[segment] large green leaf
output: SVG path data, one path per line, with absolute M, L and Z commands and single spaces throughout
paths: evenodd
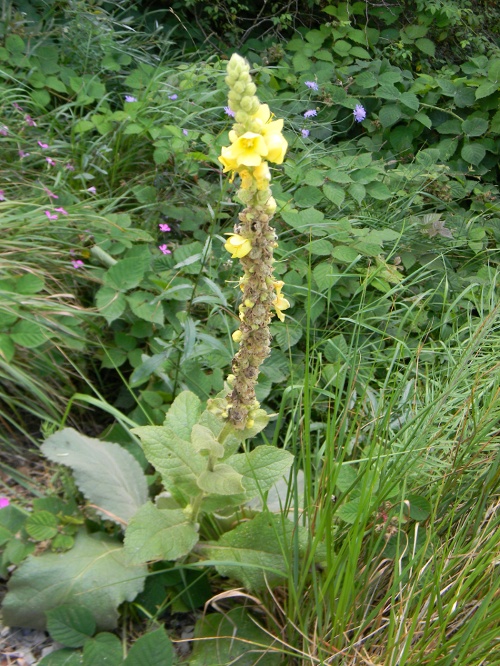
M 461 152 L 461 157 L 467 162 L 475 166 L 478 166 L 486 154 L 486 150 L 484 146 L 478 142 L 473 143 L 469 143 L 464 145 Z
M 205 615 L 197 622 L 195 630 L 195 638 L 194 645 L 189 661 L 189 666 L 227 666 L 231 664 L 238 666 L 278 666 L 283 663 L 279 640 L 275 641 L 268 633 L 259 628 L 255 620 L 250 617 L 248 610 L 242 607 L 237 607 L 223 614 L 215 613 Z M 150 664 L 140 664 L 140 666 L 150 666 Z
M 123 663 L 123 666 L 172 666 L 175 662 L 175 653 L 171 642 L 164 628 L 161 628 L 148 633 L 139 638 L 132 646 L 127 657 Z
M 96 629 L 96 623 L 92 612 L 87 608 L 78 604 L 64 604 L 46 612 L 47 620 L 47 630 L 53 639 L 66 647 L 72 647 L 74 648 L 83 646 L 87 639 L 93 635 Z
M 99 440 L 82 435 L 70 427 L 49 436 L 42 446 L 43 454 L 52 461 L 70 467 L 73 471 L 76 483 L 81 491 L 103 517 L 122 525 L 127 523 L 148 498 L 147 482 L 141 467 L 134 457 L 118 444 Z
M 241 583 L 250 591 L 259 591 L 278 585 L 287 578 L 289 567 L 289 556 L 293 551 L 294 537 L 299 539 L 299 553 L 304 554 L 308 541 L 308 533 L 305 528 L 294 525 L 291 521 L 285 520 L 279 515 L 265 513 L 259 514 L 251 520 L 241 523 L 233 530 L 224 534 L 217 543 L 210 544 L 203 548 L 208 559 L 216 562 L 215 566 L 219 573 Z
M 192 428 L 198 421 L 201 411 L 201 401 L 195 394 L 189 391 L 183 391 L 174 400 L 167 413 L 164 421 L 164 425 L 169 427 L 175 431 L 179 437 L 186 440 L 190 440 Z
M 197 484 L 197 480 L 200 475 L 207 467 L 207 458 L 201 455 L 189 441 L 183 439 L 177 435 L 173 428 L 162 426 L 145 426 L 134 429 L 133 432 L 141 439 L 146 457 L 161 475 L 165 487 L 175 494 L 184 498 L 198 495 L 200 490 Z
M 127 305 L 125 295 L 109 287 L 102 287 L 97 292 L 95 298 L 97 308 L 106 319 L 108 323 L 111 323 L 122 315 Z
M 122 544 L 104 536 L 97 538 L 82 531 L 77 535 L 74 548 L 63 554 L 45 553 L 39 556 L 29 556 L 14 573 L 8 584 L 8 591 L 3 603 L 3 620 L 7 625 L 43 629 L 47 626 L 45 612 L 67 603 L 77 603 L 91 609 L 98 627 L 104 630 L 111 630 L 117 626 L 118 616 L 117 607 L 125 600 L 132 601 L 143 588 L 146 571 L 145 566 L 129 566 Z
M 213 470 L 206 469 L 199 477 L 198 482 L 200 489 L 209 494 L 228 495 L 235 495 L 246 491 L 242 484 L 242 475 L 237 472 L 229 465 L 221 463 L 214 466 Z
M 96 635 L 95 637 L 86 641 L 83 650 L 83 666 L 95 666 L 99 665 L 112 666 L 122 666 L 123 662 L 123 650 L 122 645 L 119 639 L 116 635 L 105 632 Z
M 137 564 L 155 560 L 174 560 L 189 553 L 197 542 L 199 537 L 194 523 L 190 522 L 181 509 L 159 509 L 149 501 L 142 507 L 131 521 L 126 531 L 125 538 L 125 551 L 130 559 L 131 563 Z
M 103 277 L 103 281 L 105 285 L 115 290 L 123 292 L 133 288 L 139 285 L 143 278 L 145 270 L 144 264 L 135 258 L 126 258 L 118 261 L 117 263 L 110 267 Z
M 472 117 L 466 119 L 462 124 L 462 129 L 464 133 L 468 136 L 480 136 L 486 133 L 488 129 L 488 122 L 486 119 L 478 117 Z

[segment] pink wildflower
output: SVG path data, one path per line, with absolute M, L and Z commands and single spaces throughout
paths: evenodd
M 39 146 L 43 149 L 47 149 L 49 146 L 49 145 L 40 141 L 37 142 Z
M 94 186 L 90 186 L 92 187 L 87 188 L 87 191 L 92 194 L 96 194 L 96 187 Z
M 56 211 L 64 215 L 68 215 L 68 212 L 62 207 L 57 207 L 59 208 L 55 208 L 55 212 Z
M 163 232 L 167 232 L 171 231 L 171 229 L 168 224 L 164 223 L 160 223 L 159 226 L 160 230 Z
M 25 117 L 25 121 L 28 126 L 32 127 L 36 127 L 37 125 L 33 118 L 28 114 Z
M 17 103 L 15 101 L 12 105 L 15 109 L 21 112 L 23 112 L 23 110 L 21 106 Z
M 6 508 L 10 504 L 10 500 L 6 497 L 2 496 L 0 498 L 0 509 Z
M 72 164 L 68 163 L 65 166 L 66 169 L 70 171 L 74 171 L 75 169 L 75 168 Z
M 5 201 L 6 199 L 4 193 L 4 191 L 2 190 L 0 190 L 0 201 Z
M 58 215 L 54 214 L 53 215 L 50 211 L 46 210 L 45 213 L 49 220 L 54 220 L 58 219 Z
M 45 157 L 46 160 L 50 167 L 51 166 L 55 166 L 56 164 L 56 163 L 52 158 L 48 157 Z
M 85 264 L 84 263 L 81 259 L 75 259 L 77 260 L 72 260 L 71 262 L 74 268 L 77 269 L 84 267 Z
M 168 248 L 166 244 L 164 244 L 159 246 L 160 251 L 165 255 L 171 254 L 171 252 Z
M 48 188 L 44 187 L 44 190 L 48 197 L 49 196 L 51 198 L 58 199 L 59 197 L 50 190 Z
M 5 136 L 9 135 L 8 134 L 8 130 L 7 126 L 4 125 L 0 127 L 0 135 Z
M 21 160 L 22 159 L 29 156 L 31 154 L 19 149 L 18 153 Z

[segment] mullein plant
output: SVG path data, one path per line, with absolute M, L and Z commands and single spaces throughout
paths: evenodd
M 269 163 L 282 164 L 288 144 L 282 134 L 283 120 L 274 120 L 268 105 L 260 103 L 251 76 L 248 61 L 234 53 L 228 63 L 226 82 L 230 90 L 228 95 L 229 109 L 236 120 L 228 136 L 232 145 L 222 148 L 219 160 L 223 165 L 225 173 L 231 173 L 231 181 L 237 175 L 242 180 L 236 196 L 246 205 L 225 245 L 232 257 L 240 260 L 243 270 L 239 285 L 243 293 L 239 308 L 240 328 L 233 333 L 233 339 L 240 344 L 232 363 L 232 374 L 227 378 L 231 391 L 227 399 L 227 420 L 238 430 L 250 428 L 259 409 L 255 389 L 260 367 L 270 352 L 270 336 L 269 324 L 275 313 L 284 322 L 283 310 L 291 306 L 281 292 L 284 284 L 273 275 L 273 251 L 277 244 L 277 235 L 269 223 L 277 208 L 270 186 L 271 177 Z

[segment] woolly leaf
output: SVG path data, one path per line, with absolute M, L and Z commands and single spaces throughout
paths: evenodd
M 82 435 L 70 427 L 49 436 L 42 446 L 42 451 L 49 460 L 70 467 L 73 471 L 77 486 L 102 517 L 121 525 L 126 524 L 137 511 L 148 499 L 147 481 L 139 464 L 134 457 L 118 444 L 99 440 Z
M 118 616 L 117 607 L 124 601 L 132 601 L 143 588 L 146 571 L 144 566 L 128 566 L 123 546 L 118 542 L 103 536 L 99 539 L 82 531 L 76 536 L 74 549 L 62 554 L 44 553 L 37 557 L 29 556 L 14 573 L 8 584 L 8 591 L 3 603 L 3 620 L 9 626 L 29 627 L 43 630 L 46 626 L 46 612 L 66 603 L 78 603 L 92 610 L 98 629 L 111 630 L 117 626 Z
M 198 541 L 198 534 L 194 524 L 190 522 L 181 509 L 159 509 L 148 501 L 137 513 L 131 521 L 125 533 L 125 550 L 132 564 L 136 564 L 156 560 L 174 560 L 189 553 Z

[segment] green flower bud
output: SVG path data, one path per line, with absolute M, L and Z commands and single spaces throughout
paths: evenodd
M 256 92 L 256 87 L 254 83 L 252 82 L 251 82 L 246 85 L 246 87 L 243 93 L 247 96 L 254 96 Z

